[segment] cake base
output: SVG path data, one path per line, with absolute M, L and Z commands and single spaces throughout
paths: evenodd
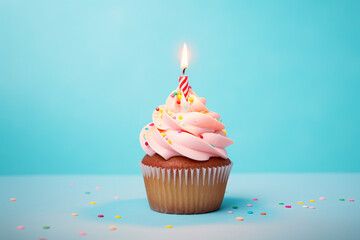
M 197 214 L 211 212 L 219 209 L 223 200 L 228 178 L 233 164 L 229 159 L 215 158 L 211 158 L 207 161 L 196 161 L 183 157 L 173 157 L 167 161 L 157 154 L 153 156 L 146 155 L 140 164 L 143 175 L 148 201 L 151 209 L 158 212 L 173 214 Z

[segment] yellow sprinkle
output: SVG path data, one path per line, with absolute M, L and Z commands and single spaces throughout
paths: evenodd
M 90 204 L 95 204 L 95 202 L 90 202 Z
M 161 114 L 160 118 L 162 119 L 163 118 L 163 114 Z
M 184 119 L 183 118 L 181 115 L 177 117 L 180 119 Z
M 110 226 L 109 229 L 111 230 L 115 230 L 118 229 L 114 226 Z
M 143 137 L 145 137 L 145 134 L 143 134 Z
M 166 228 L 172 228 L 174 226 L 170 225 L 166 225 Z
M 78 216 L 78 214 L 77 213 L 73 213 L 72 216 Z
M 222 130 L 225 135 L 227 134 L 226 130 L 222 129 L 224 130 Z
M 244 217 L 237 217 L 236 220 L 241 221 L 245 220 L 242 218 Z
M 161 134 L 164 138 L 166 135 L 163 131 Z
M 167 140 L 169 144 L 172 144 L 170 140 L 168 138 Z
M 202 115 L 203 114 L 207 113 L 205 111 L 201 111 Z
M 163 109 L 160 109 L 160 112 L 163 113 Z
M 193 97 L 190 97 L 189 100 L 189 102 L 193 102 L 194 101 Z
M 115 218 L 121 218 L 121 216 L 115 216 Z
M 181 95 L 177 95 L 177 97 L 180 101 L 182 97 L 181 96 Z
M 315 200 L 310 200 L 310 202 L 315 202 Z
M 168 113 L 168 115 L 172 115 L 172 112 L 170 110 L 166 113 Z
M 299 201 L 298 204 L 303 204 L 305 202 Z

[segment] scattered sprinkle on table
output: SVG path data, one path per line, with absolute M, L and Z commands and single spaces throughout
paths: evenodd
M 339 199 L 339 201 L 345 201 L 345 199 Z
M 115 230 L 118 229 L 114 226 L 110 226 L 109 229 L 111 230 Z
M 16 201 L 16 198 L 10 198 L 10 201 Z
M 229 214 L 232 214 L 234 212 L 232 211 L 228 211 Z
M 72 213 L 72 216 L 78 216 L 78 214 L 76 213 Z
M 101 214 L 97 216 L 100 218 L 103 218 L 105 216 Z
M 41 238 L 38 240 L 47 240 L 45 238 Z
M 121 199 L 117 196 L 115 196 L 114 199 L 116 200 Z
M 253 198 L 254 201 L 257 201 L 259 199 L 257 198 Z
M 174 226 L 170 225 L 166 225 L 166 228 L 172 228 Z
M 18 226 L 17 229 L 19 230 L 23 230 L 24 228 L 24 226 Z
M 304 205 L 305 206 L 301 206 L 304 208 L 308 208 L 308 206 Z
M 101 188 L 102 187 L 98 186 L 97 185 L 96 190 L 100 190 Z
M 244 217 L 237 217 L 236 220 L 241 221 L 245 220 L 242 218 Z
M 279 203 L 279 205 L 284 205 L 284 203 Z
M 264 212 L 261 212 L 260 215 L 268 215 Z
M 233 206 L 233 209 L 238 209 L 238 207 L 237 206 Z
M 315 200 L 310 200 L 310 202 L 315 202 Z
M 303 204 L 305 202 L 299 201 L 298 204 Z
M 75 186 L 75 183 L 70 183 L 71 188 L 72 187 Z
M 349 199 L 350 202 L 354 202 L 356 200 L 352 199 Z
M 50 229 L 50 226 L 44 226 L 43 229 Z
M 95 202 L 90 202 L 90 204 L 95 204 Z
M 323 197 L 318 198 L 321 200 L 325 200 L 327 198 Z
M 291 205 L 286 205 L 285 208 L 291 208 Z
M 248 207 L 252 207 L 252 204 L 247 204 Z
M 90 192 L 85 192 L 85 194 L 90 194 Z
M 84 236 L 88 233 L 82 231 L 78 233 L 78 235 L 83 236 Z
M 315 209 L 315 207 L 313 206 L 308 207 L 311 209 Z
M 248 214 L 253 214 L 253 211 L 248 211 Z
M 121 218 L 121 216 L 115 216 L 115 218 Z

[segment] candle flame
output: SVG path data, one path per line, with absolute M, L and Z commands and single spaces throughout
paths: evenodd
M 188 52 L 186 43 L 184 43 L 182 54 L 181 63 L 181 68 L 183 69 L 187 69 L 188 65 Z

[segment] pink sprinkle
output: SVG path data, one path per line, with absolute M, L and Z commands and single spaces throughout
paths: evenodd
M 322 200 L 325 200 L 325 197 L 321 197 L 318 199 Z
M 24 229 L 24 226 L 19 226 L 16 228 L 20 230 Z
M 176 119 L 176 116 L 171 117 L 174 119 Z
M 100 190 L 102 188 L 98 186 L 97 185 L 96 190 Z
M 154 126 L 154 123 L 150 123 L 149 126 Z
M 77 234 L 83 236 L 87 234 L 88 233 L 81 231 L 83 232 L 80 232 Z
M 173 99 L 175 95 L 173 94 L 170 95 Z
M 311 209 L 315 209 L 315 207 L 313 206 L 308 207 Z
M 232 214 L 234 212 L 232 211 L 228 211 L 229 214 Z
M 75 186 L 75 183 L 70 183 L 71 188 L 72 187 Z
M 290 205 L 286 205 L 285 208 L 291 208 L 291 206 Z
M 252 204 L 247 204 L 248 207 L 252 207 Z
M 178 129 L 178 133 L 181 133 L 183 131 L 179 130 Z
M 256 201 L 259 199 L 257 198 L 252 199 L 255 201 Z
M 41 238 L 38 240 L 47 240 L 45 238 Z
M 349 199 L 350 202 L 354 202 L 356 200 L 352 199 Z
M 99 218 L 103 218 L 105 216 L 103 215 L 98 215 Z
M 117 196 L 115 196 L 114 199 L 118 200 L 120 198 Z

